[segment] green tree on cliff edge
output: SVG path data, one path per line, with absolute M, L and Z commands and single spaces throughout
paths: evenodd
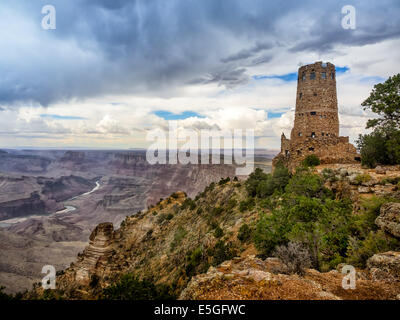
M 377 114 L 378 118 L 368 120 L 366 129 L 374 129 L 370 134 L 360 135 L 357 144 L 362 157 L 362 164 L 370 167 L 374 167 L 378 164 L 400 164 L 400 73 L 389 78 L 383 83 L 375 85 L 370 95 L 362 104 L 365 110 L 369 110 Z

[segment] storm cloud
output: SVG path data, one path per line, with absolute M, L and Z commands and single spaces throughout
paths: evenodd
M 216 83 L 229 88 L 248 82 L 250 75 L 247 69 L 254 65 L 272 63 L 273 57 L 284 51 L 294 52 L 309 51 L 320 53 L 335 50 L 338 45 L 360 46 L 400 37 L 400 4 L 398 0 L 372 1 L 351 1 L 357 11 L 357 29 L 353 31 L 345 30 L 341 26 L 341 9 L 348 1 L 329 1 L 201 0 L 149 0 L 141 1 L 103 0 L 51 1 L 57 12 L 57 30 L 42 30 L 41 25 L 41 9 L 49 1 L 35 0 L 5 1 L 0 3 L 0 105 L 7 107 L 28 105 L 47 106 L 60 102 L 76 101 L 112 94 L 134 94 L 146 96 L 165 96 L 177 94 L 182 85 Z

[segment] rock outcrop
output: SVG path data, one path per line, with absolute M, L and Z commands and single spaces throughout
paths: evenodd
M 390 252 L 381 253 L 373 255 L 367 262 L 367 266 L 371 274 L 372 279 L 377 281 L 392 282 L 400 282 L 400 252 L 388 251 Z
M 380 210 L 380 214 L 374 222 L 383 230 L 400 239 L 400 203 L 393 203 L 391 202 L 383 204 Z
M 108 258 L 112 252 L 111 244 L 113 239 L 113 223 L 102 223 L 97 226 L 90 236 L 90 241 L 89 245 L 80 256 L 78 261 L 74 267 L 75 271 L 75 281 L 80 282 L 86 283 L 90 280 L 92 275 L 96 274 L 96 270 L 106 266 Z
M 284 274 L 285 268 L 279 260 L 274 258 L 263 260 L 249 256 L 245 258 L 237 258 L 223 263 L 216 268 L 211 267 L 207 273 L 198 275 L 192 278 L 188 285 L 179 297 L 183 300 L 192 299 L 202 300 L 239 299 L 298 300 L 331 300 L 354 299 L 395 299 L 400 292 L 400 287 L 392 283 L 385 283 L 372 281 L 360 276 L 357 280 L 355 289 L 344 289 L 342 285 L 343 275 L 335 270 L 325 273 L 321 273 L 312 269 L 307 269 L 304 276 Z

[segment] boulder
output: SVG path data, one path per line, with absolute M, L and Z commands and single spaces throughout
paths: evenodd
M 365 186 L 362 186 L 358 187 L 358 192 L 361 193 L 370 193 L 371 191 L 370 187 Z
M 378 174 L 386 174 L 386 170 L 380 166 L 378 166 L 375 168 L 375 172 Z
M 390 252 L 381 253 L 373 255 L 367 262 L 367 268 L 369 269 L 372 279 L 376 281 L 382 281 L 387 282 L 400 281 L 400 252 L 388 251 Z
M 382 205 L 380 211 L 380 215 L 376 218 L 375 222 L 381 229 L 390 234 L 396 237 L 400 238 L 400 203 L 389 202 Z
M 357 176 L 360 174 L 356 172 L 351 172 L 353 173 L 349 174 L 348 179 L 350 184 L 352 185 L 356 185 L 358 184 L 357 180 Z
M 346 168 L 340 168 L 339 171 L 339 175 L 344 178 L 345 177 L 348 175 L 348 172 Z

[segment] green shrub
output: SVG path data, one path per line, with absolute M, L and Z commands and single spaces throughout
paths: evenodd
M 287 168 L 282 165 L 277 166 L 272 174 L 267 174 L 263 172 L 260 168 L 256 168 L 256 169 L 248 178 L 245 183 L 247 192 L 249 196 L 254 197 L 256 196 L 262 198 L 272 195 L 276 191 L 283 191 L 288 182 L 290 178 L 290 174 Z
M 320 160 L 316 155 L 312 154 L 310 155 L 308 155 L 302 162 L 303 165 L 307 167 L 311 167 L 320 165 Z
M 173 242 L 171 242 L 170 249 L 173 250 L 178 246 L 179 246 L 182 241 L 185 237 L 187 233 L 187 232 L 182 226 L 178 226 L 177 230 L 175 231 L 174 238 Z
M 203 209 L 200 207 L 199 207 L 196 212 L 198 215 L 202 214 L 203 213 Z
M 212 210 L 212 215 L 217 216 L 219 216 L 223 211 L 224 213 L 224 208 L 220 206 L 216 207 L 215 206 Z
M 391 165 L 400 163 L 400 131 L 387 128 L 383 130 L 376 130 L 369 134 L 364 135 L 360 135 L 357 141 L 357 145 L 361 155 L 361 163 L 366 166 L 373 168 L 380 164 L 387 164 Z
M 175 216 L 171 213 L 168 213 L 167 217 L 166 215 L 166 220 L 170 220 Z
M 186 258 L 186 263 L 185 270 L 186 274 L 189 278 L 195 274 L 197 269 L 201 263 L 203 259 L 203 251 L 201 247 L 197 248 L 191 252 L 189 252 Z
M 239 207 L 239 211 L 241 212 L 250 211 L 254 209 L 255 203 L 254 198 L 250 198 L 246 200 L 240 202 Z
M 222 237 L 224 233 L 221 227 L 219 226 L 217 226 L 214 231 L 214 235 L 216 238 L 220 238 Z
M 103 298 L 111 300 L 159 300 L 174 299 L 175 297 L 172 293 L 171 287 L 164 285 L 156 285 L 150 280 L 145 279 L 141 281 L 138 277 L 131 274 L 127 274 L 122 277 L 120 281 L 113 285 L 109 287 L 104 289 L 102 293 Z
M 260 207 L 265 209 L 265 208 L 269 209 L 273 209 L 274 205 L 270 198 L 266 198 L 262 199 L 259 203 Z
M 370 175 L 368 174 L 360 174 L 356 176 L 355 181 L 358 184 L 366 183 L 370 181 L 372 179 Z
M 252 231 L 248 224 L 243 224 L 240 228 L 237 237 L 242 243 L 246 243 L 247 242 L 251 239 Z
M 274 209 L 270 215 L 262 214 L 257 222 L 254 236 L 254 240 L 256 247 L 262 255 L 267 256 L 271 254 L 277 246 L 286 245 L 291 241 L 301 243 L 307 247 L 312 255 L 313 266 L 318 269 L 324 264 L 330 265 L 332 259 L 335 259 L 337 254 L 345 255 L 350 234 L 349 231 L 352 225 L 351 212 L 351 206 L 350 202 L 343 200 L 336 200 L 312 198 L 301 196 L 292 197 L 285 201 L 279 209 Z
M 181 207 L 182 211 L 183 210 L 187 208 L 191 209 L 189 210 L 194 210 L 196 208 L 196 204 L 195 201 L 190 198 L 186 198 Z
M 377 232 L 372 231 L 368 234 L 366 238 L 362 240 L 354 238 L 351 238 L 347 254 L 348 254 L 348 263 L 358 267 L 365 268 L 367 260 L 375 254 L 380 252 L 384 252 L 392 250 L 399 250 L 400 246 L 400 242 L 394 238 L 387 235 L 381 230 L 375 231 Z
M 334 171 L 330 168 L 324 168 L 321 173 L 324 180 L 327 181 L 334 182 L 338 180 Z
M 213 265 L 216 266 L 227 260 L 231 260 L 233 258 L 237 255 L 237 251 L 233 244 L 229 242 L 229 243 L 225 244 L 222 240 L 219 240 L 214 247 L 209 253 L 213 258 Z
M 276 189 L 280 191 L 283 191 L 290 179 L 290 173 L 288 169 L 282 165 L 277 165 L 272 175 L 272 179 L 274 187 L 274 189 Z
M 237 200 L 233 199 L 229 199 L 229 200 L 226 206 L 226 210 L 228 211 L 232 210 L 235 206 L 236 208 L 237 202 Z
M 219 185 L 223 185 L 230 181 L 230 177 L 226 177 L 228 178 L 223 179 L 225 178 L 221 178 L 218 184 Z
M 172 198 L 176 199 L 180 198 L 179 197 L 178 193 L 174 192 L 171 196 Z
M 310 171 L 299 168 L 290 180 L 285 189 L 285 193 L 291 193 L 299 196 L 316 197 L 322 198 L 329 194 L 329 190 L 324 187 L 324 183 L 322 179 L 319 175 L 311 173 Z
M 380 183 L 380 184 L 385 185 L 387 183 L 393 184 L 394 185 L 398 185 L 400 182 L 400 177 L 388 177 L 383 179 L 382 179 Z
M 260 182 L 268 179 L 268 175 L 263 172 L 260 168 L 256 168 L 249 176 L 245 183 L 247 192 L 248 192 L 248 195 L 253 197 L 258 195 L 257 194 L 257 189 Z

